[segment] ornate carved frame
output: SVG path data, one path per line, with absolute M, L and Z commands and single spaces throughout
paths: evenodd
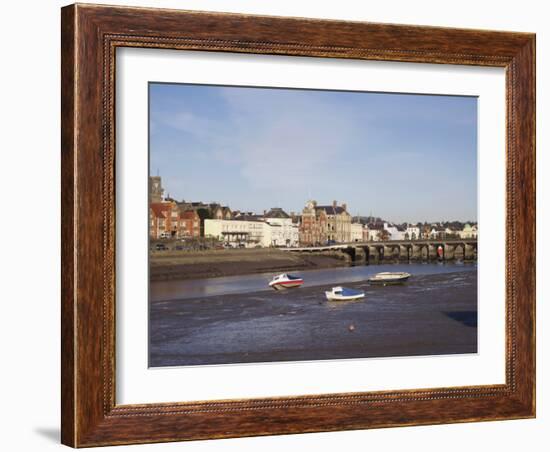
M 75 4 L 62 9 L 62 411 L 62 443 L 75 447 L 355 429 L 458 422 L 527 418 L 535 416 L 535 40 L 534 34 L 303 19 Z M 114 100 L 116 48 L 129 46 L 225 52 L 232 52 L 505 67 L 506 73 L 507 136 L 506 151 L 506 384 L 499 385 L 218 401 L 197 403 L 183 402 L 122 406 L 115 403 L 115 129 Z

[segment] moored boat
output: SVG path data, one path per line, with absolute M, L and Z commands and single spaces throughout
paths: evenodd
M 404 282 L 410 278 L 411 274 L 406 272 L 381 272 L 369 278 L 368 280 L 370 283 L 381 284 L 394 284 Z
M 330 301 L 350 301 L 359 299 L 364 298 L 365 294 L 363 290 L 358 290 L 337 286 L 339 287 L 333 287 L 331 291 L 325 291 L 326 298 Z
M 303 284 L 303 279 L 300 277 L 284 273 L 278 275 L 274 277 L 269 284 L 269 286 L 276 290 L 282 290 L 299 287 Z

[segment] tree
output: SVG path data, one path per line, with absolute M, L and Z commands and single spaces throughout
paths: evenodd
M 390 236 L 389 232 L 387 230 L 383 229 L 380 229 L 378 233 L 378 238 L 380 241 L 384 241 L 389 240 Z

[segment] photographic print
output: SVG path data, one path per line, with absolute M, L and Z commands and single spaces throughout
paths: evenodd
M 149 366 L 153 367 L 464 354 L 477 353 L 477 237 L 477 97 L 162 83 L 149 83 Z

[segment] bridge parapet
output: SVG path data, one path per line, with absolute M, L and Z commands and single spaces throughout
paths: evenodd
M 282 248 L 283 251 L 294 252 L 319 253 L 331 251 L 342 252 L 352 262 L 378 263 L 384 260 L 401 261 L 427 261 L 441 258 L 447 261 L 459 260 L 471 261 L 477 259 L 477 239 L 450 239 L 448 240 L 420 240 L 396 241 L 355 242 L 313 247 Z M 440 257 L 438 253 L 439 246 L 444 251 Z

